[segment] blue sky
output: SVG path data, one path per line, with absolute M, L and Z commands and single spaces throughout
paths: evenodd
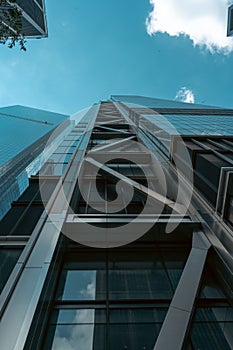
M 18 104 L 70 114 L 101 100 L 106 99 L 112 94 L 133 94 L 170 99 L 174 99 L 180 89 L 184 87 L 192 92 L 194 102 L 233 108 L 233 52 L 230 47 L 228 55 L 222 49 L 214 50 L 207 48 L 207 44 L 193 46 L 202 40 L 201 26 L 198 26 L 198 34 L 195 38 L 195 27 L 187 29 L 186 36 L 178 34 L 187 23 L 188 17 L 185 12 L 179 11 L 175 14 L 180 28 L 170 28 L 168 23 L 172 23 L 167 13 L 162 13 L 162 0 L 101 0 L 97 1 L 69 0 L 64 2 L 53 0 L 46 0 L 46 4 L 49 35 L 48 39 L 28 40 L 27 45 L 27 52 L 21 52 L 18 47 L 11 50 L 4 46 L 0 45 L 0 106 Z M 151 12 L 150 35 L 146 26 L 146 20 Z M 155 23 L 155 12 L 159 9 L 160 22 Z M 171 6 L 172 15 L 174 0 L 166 0 Z M 221 37 L 216 45 L 221 45 Z M 211 0 L 217 3 L 224 0 Z M 210 0 L 201 0 L 208 3 Z M 226 19 L 221 17 L 223 23 Z M 212 33 L 208 32 L 209 38 Z

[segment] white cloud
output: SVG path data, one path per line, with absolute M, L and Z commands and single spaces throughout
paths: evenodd
M 52 350 L 77 350 L 75 349 L 89 350 L 93 349 L 94 333 L 94 328 L 95 310 L 87 309 L 77 310 L 74 319 L 69 321 L 72 323 L 68 325 L 61 326 L 56 329 L 55 335 L 52 347 Z
M 194 46 L 199 45 L 208 49 L 211 53 L 222 52 L 226 54 L 233 51 L 233 38 L 226 37 L 227 23 L 227 12 L 229 0 L 149 0 L 153 7 L 153 9 L 146 21 L 146 25 L 148 34 L 151 35 L 158 32 L 166 33 L 172 36 L 187 35 L 193 42 Z
M 175 97 L 175 99 L 176 99 L 180 101 L 190 103 L 194 103 L 195 101 L 195 97 L 193 92 L 192 91 L 192 90 L 185 88 L 187 87 L 182 87 L 177 93 Z
M 74 350 L 78 349 L 87 350 L 93 349 L 94 331 L 95 309 L 84 309 L 82 310 L 77 310 L 75 314 L 73 319 L 69 320 L 70 324 L 64 324 L 63 328 L 63 335 L 62 332 L 62 326 L 58 327 L 56 330 L 52 347 L 52 350 Z M 80 294 L 85 298 L 83 299 L 93 300 L 95 299 L 96 291 L 96 271 L 89 271 L 88 276 L 91 280 L 89 284 L 88 282 L 82 290 L 80 290 Z
M 86 298 L 93 300 L 95 299 L 96 290 L 95 286 L 96 288 L 96 281 L 93 281 L 93 282 L 87 285 L 86 288 L 86 289 L 81 290 L 80 293 L 82 295 Z

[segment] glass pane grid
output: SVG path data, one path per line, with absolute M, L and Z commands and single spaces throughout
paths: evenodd
M 162 254 L 155 250 L 150 250 L 145 253 L 136 251 L 120 252 L 116 251 L 108 254 L 98 254 L 90 259 L 90 254 L 77 254 L 77 256 L 70 256 L 64 264 L 58 287 L 54 309 L 51 317 L 47 335 L 46 349 L 56 349 L 62 346 L 63 348 L 85 350 L 122 349 L 135 350 L 148 349 L 152 350 L 166 315 L 170 301 L 174 292 L 174 287 L 178 282 L 178 277 L 182 272 L 188 253 L 169 251 Z

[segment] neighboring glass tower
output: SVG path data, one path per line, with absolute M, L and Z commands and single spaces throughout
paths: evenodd
M 227 30 L 227 36 L 233 36 L 233 3 L 230 7 L 229 5 L 228 11 L 228 15 Z
M 48 36 L 47 24 L 46 19 L 45 8 L 45 4 L 44 0 L 16 0 L 13 4 L 14 6 L 16 2 L 17 7 L 21 10 L 22 14 L 22 35 L 29 38 L 40 38 Z M 10 8 L 12 5 L 9 0 L 8 2 Z
M 85 112 L 81 120 L 74 116 L 71 123 L 53 136 L 54 149 L 39 171 L 29 179 L 29 187 L 18 199 L 0 223 L 0 294 L 0 344 L 2 349 L 45 350 L 179 350 L 212 349 L 231 350 L 233 346 L 233 310 L 232 305 L 233 277 L 233 139 L 232 124 L 233 110 L 134 96 L 112 96 L 110 100 L 95 104 Z M 221 116 L 228 124 L 228 129 L 221 123 Z
M 0 120 L 1 124 L 0 137 L 0 208 L 0 219 L 10 208 L 11 203 L 19 197 L 28 185 L 28 178 L 39 170 L 41 161 L 40 157 L 50 134 L 58 125 L 69 117 L 62 114 L 50 112 L 22 106 L 12 106 L 0 108 Z

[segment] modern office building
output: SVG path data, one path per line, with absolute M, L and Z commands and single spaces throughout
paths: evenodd
M 63 130 L 66 135 L 60 142 L 54 134 L 49 145 L 55 144 L 56 148 L 37 174 L 31 176 L 29 187 L 18 199 L 0 223 L 0 254 L 1 258 L 0 303 L 0 348 L 10 350 L 46 349 L 61 350 L 143 350 L 214 349 L 229 350 L 233 348 L 233 318 L 232 299 L 233 277 L 232 249 L 233 201 L 233 110 L 136 96 L 112 96 L 109 101 L 104 101 L 89 108 L 81 120 L 75 121 L 68 130 Z
M 230 7 L 229 5 L 228 11 L 228 15 L 227 30 L 227 36 L 233 36 L 233 3 Z
M 48 36 L 47 24 L 46 19 L 45 8 L 45 4 L 44 0 L 16 0 L 13 4 L 9 1 L 5 1 L 8 3 L 8 7 L 14 6 L 16 4 L 17 8 L 22 12 L 22 35 L 29 38 L 40 38 Z M 5 5 L 4 8 L 8 8 Z
M 0 121 L 1 123 L 0 136 L 0 219 L 10 208 L 12 202 L 20 196 L 29 184 L 28 178 L 40 170 L 41 162 L 45 161 L 46 156 L 44 150 L 47 141 L 52 132 L 69 116 L 61 114 L 36 109 L 23 106 L 9 106 L 0 108 Z M 53 151 L 48 149 L 47 156 Z

